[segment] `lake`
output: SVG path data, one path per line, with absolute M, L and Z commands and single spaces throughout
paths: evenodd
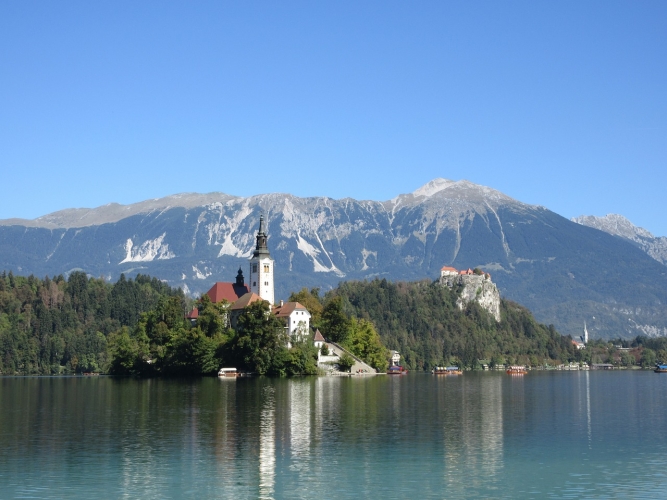
M 667 491 L 667 375 L 644 371 L 592 372 L 532 372 L 522 377 L 496 373 L 466 373 L 460 377 L 412 373 L 404 376 L 338 377 L 163 380 L 118 380 L 106 377 L 0 377 L 0 498 L 268 498 L 661 498 Z

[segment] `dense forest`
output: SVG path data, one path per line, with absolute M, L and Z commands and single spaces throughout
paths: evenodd
M 501 300 L 501 320 L 498 324 L 487 312 L 474 302 L 464 310 L 459 310 L 456 304 L 459 292 L 457 288 L 449 289 L 431 281 L 409 282 L 393 282 L 377 279 L 372 281 L 358 281 L 344 282 L 325 296 L 325 304 L 335 299 L 340 300 L 344 313 L 375 325 L 384 346 L 401 352 L 405 365 L 411 369 L 426 370 L 445 364 L 457 364 L 469 369 L 478 368 L 481 360 L 491 364 L 517 363 L 536 366 L 546 363 L 557 364 L 581 359 L 581 354 L 573 345 L 570 337 L 561 336 L 553 327 L 538 324 L 528 310 L 513 302 Z M 299 294 L 308 295 L 308 291 L 302 290 Z M 322 333 L 327 337 L 327 331 L 323 328 Z
M 180 289 L 174 290 L 157 279 L 139 275 L 134 279 L 126 279 L 124 275 L 113 285 L 101 279 L 89 278 L 83 272 L 74 272 L 66 279 L 62 276 L 40 280 L 34 276 L 22 277 L 3 272 L 0 276 L 0 372 L 4 374 L 52 374 L 105 371 L 109 363 L 108 337 L 123 327 L 134 328 L 144 312 L 154 309 L 162 301 L 172 297 L 178 304 L 180 315 L 185 310 L 186 300 Z
M 156 279 L 140 275 L 111 284 L 78 272 L 52 278 L 21 277 L 3 272 L 0 276 L 0 374 L 64 374 L 94 372 L 140 376 L 213 374 L 223 365 L 267 375 L 317 374 L 317 354 L 310 338 L 287 347 L 282 322 L 269 313 L 268 304 L 259 301 L 246 308 L 239 317 L 236 330 L 229 328 L 228 303 L 212 304 L 205 295 L 196 302 L 200 315 L 195 325 L 184 317 L 194 301 Z M 539 325 L 526 308 L 502 299 L 500 323 L 474 302 L 461 311 L 457 306 L 458 291 L 429 281 L 395 283 L 378 279 L 371 281 L 344 282 L 321 297 L 318 289 L 304 289 L 291 295 L 290 300 L 301 302 L 311 313 L 312 330 L 319 328 L 327 339 L 338 343 L 382 372 L 387 366 L 389 349 L 399 350 L 408 369 L 428 370 L 437 365 L 457 364 L 468 369 L 480 368 L 481 363 L 542 365 L 572 362 L 611 363 L 622 366 L 649 366 L 667 359 L 667 338 L 650 339 L 641 336 L 631 341 L 591 341 L 586 349 L 578 351 L 569 338 L 561 336 L 552 326 Z

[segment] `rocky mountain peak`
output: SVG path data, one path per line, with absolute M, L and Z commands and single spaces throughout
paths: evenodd
M 572 221 L 582 225 L 594 228 L 624 239 L 631 242 L 640 248 L 657 261 L 667 265 L 667 238 L 663 237 L 656 237 L 646 229 L 636 226 L 624 216 L 616 214 L 608 214 L 604 217 L 592 216 L 582 216 L 571 218 Z

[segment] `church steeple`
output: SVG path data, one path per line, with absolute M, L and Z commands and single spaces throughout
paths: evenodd
M 273 305 L 274 303 L 274 287 L 273 272 L 274 262 L 270 255 L 267 243 L 268 237 L 266 231 L 264 217 L 260 214 L 260 219 L 259 230 L 256 237 L 256 247 L 250 260 L 250 286 L 251 292 L 255 293 L 268 302 Z
M 239 268 L 236 279 L 236 283 L 235 283 L 237 287 L 244 287 L 245 285 L 245 283 L 243 273 L 241 267 L 239 267 Z
M 267 236 L 265 228 L 263 215 L 260 215 L 260 221 L 259 230 L 256 237 L 256 247 L 253 253 L 253 257 L 258 257 L 262 255 L 270 256 L 267 244 Z

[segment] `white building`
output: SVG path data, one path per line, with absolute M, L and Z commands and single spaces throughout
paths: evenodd
M 391 352 L 390 350 L 391 357 L 391 361 L 390 366 L 400 366 L 400 354 L 398 351 L 392 350 Z
M 263 215 L 261 215 L 259 230 L 256 237 L 256 247 L 250 260 L 250 292 L 258 295 L 272 306 L 274 303 L 274 262 L 270 255 L 267 244 L 267 236 L 265 228 Z
M 291 347 L 291 340 L 306 339 L 309 334 L 310 321 L 311 315 L 304 306 L 297 302 L 290 302 L 284 303 L 281 300 L 281 304 L 273 309 L 273 314 L 285 322 L 285 331 L 288 336 L 288 347 Z
M 458 275 L 458 270 L 452 267 L 446 266 L 441 268 L 441 277 L 452 276 L 454 277 Z

